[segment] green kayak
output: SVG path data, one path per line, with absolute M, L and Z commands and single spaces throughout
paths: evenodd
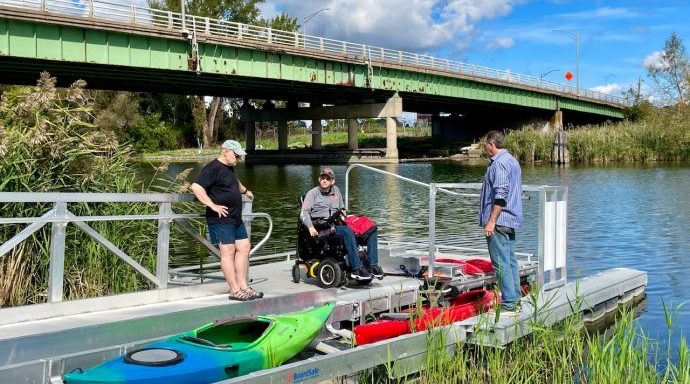
M 305 348 L 319 333 L 333 310 L 335 303 L 330 302 L 308 310 L 273 316 L 237 317 L 216 321 L 193 330 L 176 335 L 168 339 L 145 346 L 86 370 L 79 369 L 64 375 L 64 383 L 150 383 L 154 382 L 169 383 L 207 383 L 219 381 L 267 368 L 279 366 Z

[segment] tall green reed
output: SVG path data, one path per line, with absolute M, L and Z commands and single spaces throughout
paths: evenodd
M 677 357 L 675 364 L 670 357 L 674 351 L 668 350 L 660 357 L 658 344 L 649 338 L 635 325 L 632 308 L 622 308 L 612 331 L 608 333 L 585 333 L 580 315 L 572 316 L 551 327 L 539 322 L 540 316 L 534 316 L 529 321 L 532 332 L 529 336 L 518 339 L 505 348 L 459 343 L 452 354 L 444 348 L 439 348 L 436 340 L 429 338 L 429 354 L 427 358 L 427 369 L 408 381 L 426 383 L 606 383 L 690 383 L 689 349 L 684 338 L 675 353 Z M 582 303 L 576 299 L 573 303 L 574 308 Z M 671 333 L 673 321 L 667 324 Z M 493 321 L 492 315 L 483 318 Z
M 636 121 L 627 120 L 619 122 L 585 126 L 568 129 L 567 147 L 572 162 L 643 161 L 685 161 L 690 159 L 690 112 L 686 107 L 652 110 L 641 119 Z M 533 127 L 526 127 L 521 130 L 510 131 L 506 137 L 506 146 L 520 161 L 551 161 L 555 133 L 550 131 L 546 132 Z
M 84 81 L 77 81 L 68 89 L 56 89 L 56 79 L 43 72 L 35 87 L 11 87 L 4 92 L 0 101 L 0 192 L 71 192 L 118 193 L 141 192 L 143 187 L 137 180 L 131 147 L 118 142 L 114 134 L 102 130 L 93 124 L 92 102 L 85 90 Z M 150 288 L 152 284 L 127 264 L 70 223 L 67 227 L 64 294 L 66 299 L 97 296 Z M 50 243 L 50 223 L 0 258 L 0 307 L 46 302 Z M 133 221 L 92 222 L 88 224 L 150 271 L 155 268 L 156 221 L 137 220 Z M 68 205 L 68 210 L 78 216 L 158 213 L 157 205 L 142 203 L 131 204 L 119 203 L 76 203 Z M 1 207 L 1 217 L 37 217 L 48 211 L 52 206 L 42 203 L 8 203 Z M 24 224 L 0 226 L 0 242 L 5 242 L 24 228 Z

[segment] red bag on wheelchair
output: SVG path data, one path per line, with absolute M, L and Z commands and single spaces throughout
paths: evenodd
M 343 222 L 354 232 L 355 236 L 361 237 L 367 239 L 377 228 L 376 223 L 372 220 L 366 216 L 348 215 L 343 218 Z

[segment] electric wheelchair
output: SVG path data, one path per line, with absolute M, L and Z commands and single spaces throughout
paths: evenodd
M 303 275 L 310 278 L 316 278 L 319 286 L 326 288 L 338 287 L 347 285 L 352 280 L 348 277 L 352 271 L 347 259 L 347 253 L 342 238 L 335 233 L 335 227 L 343 213 L 340 209 L 327 219 L 313 219 L 312 223 L 319 233 L 318 237 L 312 237 L 307 228 L 299 217 L 297 224 L 297 256 L 292 271 L 292 279 L 294 283 L 298 283 Z M 356 236 L 358 247 L 358 255 L 366 269 L 370 267 L 365 246 L 367 239 Z M 368 285 L 374 277 L 369 278 L 360 280 L 352 279 L 361 285 Z M 300 196 L 300 207 L 304 196 Z

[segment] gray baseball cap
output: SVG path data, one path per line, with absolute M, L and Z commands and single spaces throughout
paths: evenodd
M 222 148 L 231 150 L 236 154 L 239 156 L 246 156 L 246 152 L 242 149 L 241 145 L 238 141 L 232 140 L 227 140 L 222 144 Z

